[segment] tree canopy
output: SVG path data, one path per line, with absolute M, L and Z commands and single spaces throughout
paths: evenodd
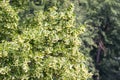
M 83 54 L 79 51 L 79 47 L 81 46 L 79 38 L 80 34 L 84 31 L 84 26 L 80 27 L 75 27 L 74 5 L 69 1 L 63 0 L 47 0 L 43 1 L 43 0 L 38 1 L 28 0 L 15 0 L 17 1 L 11 0 L 7 0 L 5 1 L 0 1 L 0 79 L 3 80 L 56 80 L 86 80 L 91 78 L 92 74 L 88 69 L 88 58 Z

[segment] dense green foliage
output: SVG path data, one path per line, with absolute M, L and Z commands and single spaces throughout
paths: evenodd
M 21 79 L 30 80 L 91 80 L 91 73 L 89 72 L 94 72 L 93 79 L 96 80 L 119 80 L 120 72 L 120 0 L 1 0 L 0 3 L 0 80 L 17 80 Z M 95 65 L 96 70 L 93 69 Z
M 88 55 L 90 53 L 94 60 L 95 66 L 96 64 L 96 68 L 99 72 L 100 78 L 100 80 L 118 80 L 120 79 L 119 75 L 120 77 L 120 1 L 118 0 L 74 0 L 75 3 L 77 8 L 76 9 L 75 11 L 78 17 L 77 16 L 77 21 L 79 25 L 81 22 L 88 25 L 86 33 L 84 33 L 81 37 L 82 40 L 84 45 L 83 44 L 83 48 L 81 47 L 82 52 Z M 101 44 L 101 48 L 100 46 Z
M 84 26 L 80 27 L 75 27 L 75 22 L 74 24 L 75 17 L 73 13 L 74 9 L 74 5 L 70 2 L 65 0 L 56 0 L 57 4 L 54 0 L 52 0 L 48 2 L 50 0 L 47 0 L 43 2 L 35 2 L 27 0 L 15 0 L 17 1 L 11 0 L 9 3 L 9 0 L 5 0 L 7 1 L 0 1 L 0 80 L 85 80 L 90 79 L 91 75 L 92 74 L 88 72 L 88 66 L 87 57 L 83 55 L 83 54 L 79 52 L 79 47 L 81 46 L 79 38 L 80 34 L 84 31 Z

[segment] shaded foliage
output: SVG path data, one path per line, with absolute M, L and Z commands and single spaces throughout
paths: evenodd
M 82 49 L 85 54 L 87 50 L 88 55 L 90 51 L 91 55 L 93 58 L 96 65 L 96 69 L 99 70 L 100 80 L 119 80 L 120 72 L 119 65 L 120 67 L 120 43 L 119 45 L 120 40 L 119 38 L 120 32 L 119 34 L 120 28 L 120 1 L 118 0 L 75 0 L 75 3 L 77 7 L 75 12 L 77 13 L 78 19 L 77 18 L 78 23 L 82 23 L 81 22 L 86 24 L 91 27 L 87 27 L 87 30 L 85 34 L 84 34 L 82 38 L 83 44 L 87 45 L 85 47 L 84 45 Z M 90 35 L 91 34 L 93 35 Z M 85 35 L 87 36 L 84 36 Z

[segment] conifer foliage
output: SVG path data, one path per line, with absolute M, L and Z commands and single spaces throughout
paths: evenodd
M 80 23 L 82 22 L 88 25 L 89 27 L 86 28 L 87 32 L 83 34 L 82 40 L 84 45 L 83 47 L 83 51 L 86 55 L 86 51 L 89 55 L 89 51 L 94 60 L 96 67 L 99 71 L 100 76 L 100 80 L 118 80 L 120 79 L 119 75 L 120 77 L 120 0 L 75 0 L 76 3 L 74 4 L 78 4 L 78 5 L 75 11 L 79 17 L 77 17 L 77 21 Z M 96 80 L 98 80 L 97 78 Z

